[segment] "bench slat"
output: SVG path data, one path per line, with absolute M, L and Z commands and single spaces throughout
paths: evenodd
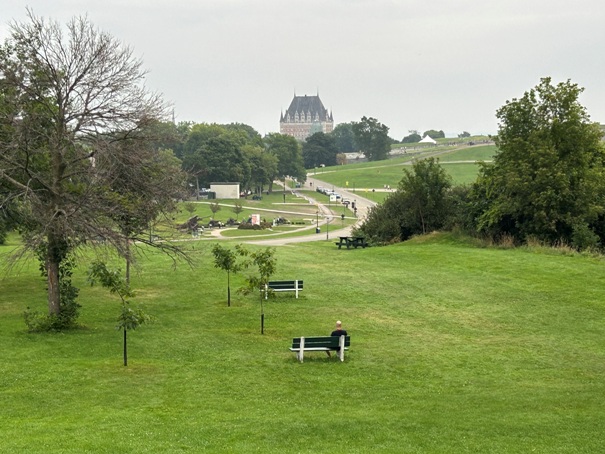
M 265 293 L 265 299 L 269 298 L 268 297 L 268 291 L 270 288 L 272 292 L 283 292 L 290 291 L 294 291 L 297 299 L 299 292 L 303 290 L 303 280 L 292 280 L 290 281 L 269 281 L 266 285 L 264 289 Z M 261 287 L 261 291 L 263 290 Z
M 294 290 L 298 287 L 299 291 L 303 289 L 303 280 L 297 281 L 272 281 L 268 282 L 268 287 L 274 290 L 283 289 Z
M 321 337 L 305 337 L 305 349 L 309 348 L 320 347 L 335 349 L 339 348 L 339 342 L 340 338 L 335 336 L 325 336 Z M 294 338 L 292 344 L 292 348 L 300 348 L 300 338 Z M 345 347 L 350 346 L 350 336 L 345 336 Z

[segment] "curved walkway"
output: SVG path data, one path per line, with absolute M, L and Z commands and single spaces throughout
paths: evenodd
M 245 242 L 251 244 L 274 246 L 296 243 L 315 241 L 324 241 L 341 236 L 349 236 L 353 227 L 361 224 L 367 215 L 369 208 L 376 205 L 376 203 L 363 197 L 360 197 L 359 194 L 350 192 L 344 188 L 334 187 L 333 189 L 343 196 L 343 197 L 356 200 L 357 212 L 357 222 L 352 226 L 347 227 L 343 229 L 337 229 L 326 232 L 326 234 L 305 235 L 296 237 L 280 238 L 246 239 Z M 315 188 L 319 186 L 332 186 L 332 185 L 317 179 L 308 177 L 306 184 L 311 188 Z M 311 197 L 306 197 L 313 203 L 317 205 L 324 214 L 332 215 L 332 211 L 324 203 L 320 203 Z M 299 230 L 315 229 L 315 226 L 307 226 Z M 326 225 L 325 218 L 319 225 Z

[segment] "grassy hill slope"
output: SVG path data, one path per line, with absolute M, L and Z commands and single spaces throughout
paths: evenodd
M 328 453 L 339 447 L 353 453 L 380 452 L 480 452 L 509 453 L 604 452 L 602 429 L 605 425 L 605 310 L 603 260 L 542 250 L 511 250 L 480 248 L 450 235 L 432 235 L 389 247 L 339 251 L 332 242 L 304 243 L 277 248 L 278 279 L 305 279 L 305 288 L 299 299 L 284 293 L 265 303 L 266 334 L 260 335 L 259 297 L 234 294 L 231 308 L 226 307 L 226 274 L 213 268 L 209 242 L 200 242 L 191 247 L 197 266 L 172 268 L 170 260 L 150 252 L 141 257 L 132 285 L 139 290 L 136 302 L 157 317 L 157 322 L 130 334 L 130 366 L 121 366 L 121 333 L 114 329 L 119 302 L 103 289 L 86 287 L 83 265 L 74 278 L 81 290 L 83 329 L 63 334 L 26 334 L 21 314 L 27 305 L 45 310 L 45 286 L 34 263 L 15 269 L 0 282 L 0 334 L 1 452 L 62 453 L 243 452 Z M 292 337 L 328 334 L 340 318 L 353 339 L 344 364 L 322 354 L 309 355 L 301 365 L 288 350 Z M 242 276 L 234 276 L 232 289 L 242 285 Z

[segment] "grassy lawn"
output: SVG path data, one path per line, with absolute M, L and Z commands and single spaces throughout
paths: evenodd
M 476 181 L 479 169 L 479 165 L 472 163 L 456 163 L 440 162 L 440 164 L 447 173 L 452 179 L 453 186 L 468 184 L 470 184 Z
M 452 151 L 439 157 L 441 163 L 451 161 L 491 161 L 494 155 L 497 151 L 497 147 L 494 145 L 486 145 L 482 146 L 479 146 Z
M 441 147 L 425 147 L 415 151 L 383 161 L 356 163 L 339 166 L 326 167 L 326 169 L 308 170 L 309 177 L 315 177 L 333 186 L 346 188 L 351 191 L 361 191 L 384 188 L 385 184 L 395 189 L 402 178 L 404 168 L 409 170 L 412 159 L 420 159 L 438 153 L 435 157 L 439 159 L 440 163 L 451 176 L 455 185 L 472 183 L 476 179 L 478 170 L 477 164 L 470 162 L 455 162 L 459 161 L 490 161 L 497 150 L 496 145 L 483 145 L 466 148 L 439 146 Z M 377 197 L 378 201 L 383 198 Z
M 232 293 L 232 307 L 226 307 L 226 274 L 212 267 L 211 240 L 190 246 L 197 265 L 191 269 L 149 251 L 141 257 L 132 285 L 140 291 L 135 301 L 158 319 L 129 335 L 130 366 L 121 366 L 121 333 L 114 329 L 119 302 L 104 289 L 85 285 L 85 262 L 73 277 L 81 292 L 83 329 L 63 334 L 26 334 L 21 314 L 26 306 L 45 310 L 45 286 L 33 262 L 16 267 L 0 281 L 0 332 L 1 452 L 56 453 L 258 452 L 329 453 L 337 447 L 353 453 L 385 452 L 392 453 L 580 453 L 605 452 L 605 396 L 605 311 L 603 259 L 543 250 L 481 248 L 450 235 L 432 235 L 389 247 L 339 251 L 330 240 L 277 247 L 278 270 L 274 279 L 305 279 L 305 288 L 299 299 L 284 293 L 265 303 L 265 335 L 260 335 L 259 298 Z M 341 318 L 353 341 L 344 364 L 322 354 L 309 354 L 301 365 L 288 350 L 292 337 L 329 334 L 335 320 Z M 232 276 L 232 290 L 243 284 L 242 276 Z

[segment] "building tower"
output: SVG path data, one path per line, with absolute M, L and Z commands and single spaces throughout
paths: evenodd
M 295 96 L 286 112 L 281 114 L 280 123 L 280 133 L 293 136 L 298 140 L 303 141 L 311 135 L 317 132 L 329 133 L 333 131 L 333 114 L 326 109 L 318 95 L 314 96 Z

